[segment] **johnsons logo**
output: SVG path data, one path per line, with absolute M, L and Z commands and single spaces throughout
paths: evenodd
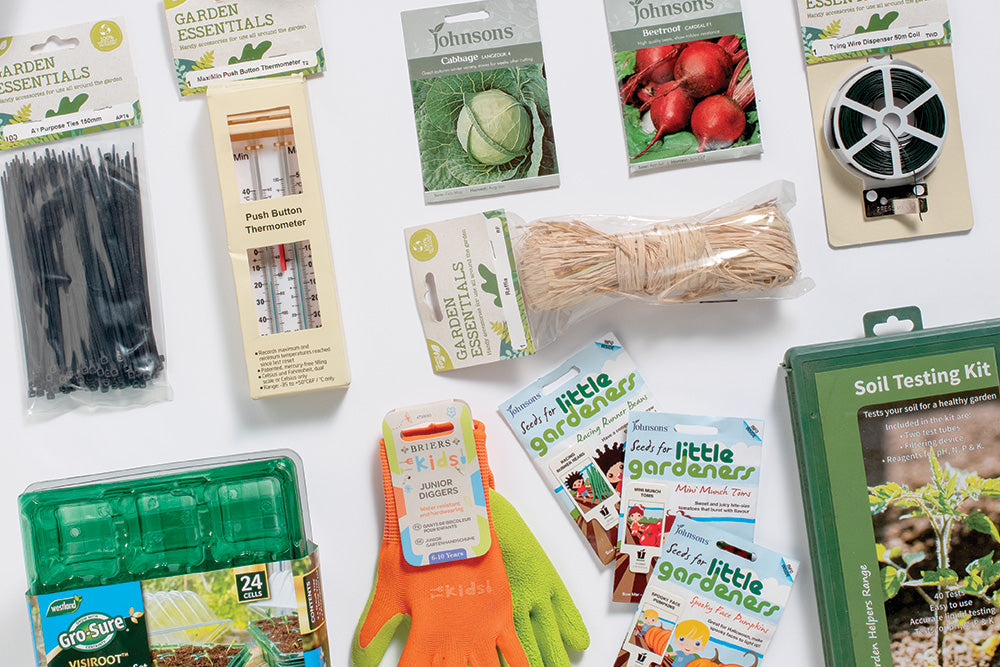
M 79 596 L 74 596 L 71 598 L 60 599 L 52 602 L 48 607 L 46 613 L 46 617 L 54 617 L 74 613 L 79 610 L 83 599 Z
M 441 33 L 446 23 L 442 22 L 429 30 L 434 41 L 434 55 L 441 49 L 462 46 L 473 46 L 486 43 L 512 39 L 515 34 L 512 26 L 501 27 L 457 33 L 450 30 Z
M 714 9 L 716 0 L 687 0 L 680 2 L 657 3 L 650 0 L 627 0 L 635 15 L 635 21 L 634 25 L 638 26 L 641 21 L 679 16 Z

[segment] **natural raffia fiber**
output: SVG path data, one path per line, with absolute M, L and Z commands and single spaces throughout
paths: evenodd
M 614 234 L 602 232 L 579 220 L 566 221 L 540 220 L 527 226 L 519 242 L 518 272 L 528 308 L 551 311 L 573 307 L 595 296 L 619 295 L 665 302 L 689 302 L 760 291 L 792 283 L 797 275 L 798 259 L 788 220 L 775 204 L 767 204 L 739 214 L 699 222 L 661 223 L 643 229 Z

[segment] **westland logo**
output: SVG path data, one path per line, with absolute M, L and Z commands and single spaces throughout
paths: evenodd
M 53 601 L 48 607 L 46 613 L 46 617 L 52 617 L 70 614 L 78 611 L 82 603 L 82 598 L 79 596 L 74 596 L 71 598 L 67 598 Z
M 510 26 L 456 33 L 451 30 L 441 33 L 446 23 L 442 22 L 429 30 L 434 41 L 434 54 L 438 53 L 438 49 L 462 46 L 473 46 L 486 43 L 512 39 L 515 35 L 513 27 Z
M 641 21 L 674 17 L 714 9 L 715 5 L 715 0 L 686 0 L 682 2 L 674 2 L 658 4 L 651 1 L 637 0 L 627 0 L 633 10 L 635 17 L 634 25 L 638 26 Z

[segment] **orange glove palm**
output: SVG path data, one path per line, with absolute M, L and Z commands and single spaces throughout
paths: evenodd
M 500 654 L 510 667 L 528 667 L 528 662 L 515 630 L 510 587 L 490 514 L 491 548 L 481 557 L 426 566 L 413 566 L 405 561 L 399 534 L 395 498 L 384 445 L 380 446 L 385 503 L 385 525 L 374 588 L 357 629 L 352 649 L 353 664 L 359 667 L 373 667 L 379 664 L 397 628 L 408 619 L 411 624 L 399 665 L 403 667 L 459 667 L 500 666 Z M 480 466 L 488 483 L 483 426 L 476 423 L 476 443 Z

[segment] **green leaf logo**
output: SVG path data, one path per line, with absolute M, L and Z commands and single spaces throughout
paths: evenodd
M 120 27 L 114 21 L 106 20 L 98 22 L 92 27 L 90 35 L 93 46 L 100 52 L 109 52 L 118 48 L 124 42 L 124 35 Z
M 0 40 L 0 57 L 7 51 L 10 46 L 12 42 L 12 37 L 2 37 Z
M 426 340 L 434 372 L 440 372 L 454 369 L 453 363 L 444 348 L 438 343 L 430 339 Z
M 437 255 L 439 248 L 439 243 L 434 233 L 429 229 L 424 228 L 417 231 L 410 237 L 409 248 L 411 255 L 417 260 L 423 262 L 429 261 Z
M 164 0 L 165 9 L 169 10 L 177 7 L 187 1 L 185 0 Z
M 47 118 L 78 112 L 83 105 L 90 97 L 85 93 L 82 93 L 72 100 L 67 97 L 62 98 L 57 109 L 46 111 L 45 116 Z

